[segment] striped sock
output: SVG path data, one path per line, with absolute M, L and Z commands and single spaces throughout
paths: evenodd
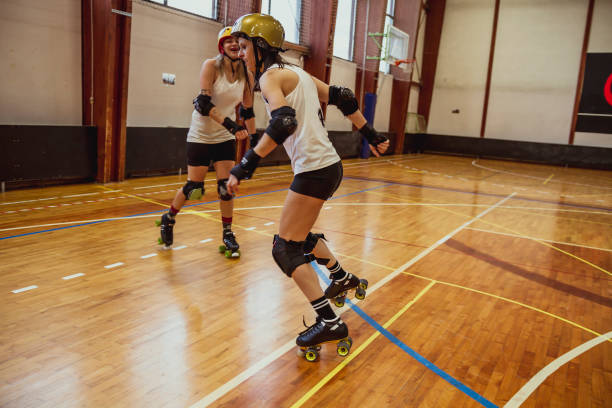
M 328 300 L 323 296 L 311 302 L 310 302 L 315 311 L 323 320 L 328 321 L 334 321 L 337 317 L 332 309 Z
M 335 261 L 337 262 L 332 266 L 327 269 L 330 271 L 330 279 L 335 280 L 333 281 L 338 281 L 342 280 L 346 278 L 347 274 L 340 265 L 339 262 Z

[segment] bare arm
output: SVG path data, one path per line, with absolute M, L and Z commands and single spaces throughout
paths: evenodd
M 330 86 L 322 81 L 312 76 L 311 77 L 317 88 L 317 91 L 320 102 L 329 103 L 329 98 Z M 346 116 L 352 123 L 356 128 L 361 130 L 367 125 L 367 121 L 360 110 L 358 108 L 356 111 Z M 384 142 L 380 143 L 375 147 L 371 145 L 370 146 L 372 153 L 376 156 L 380 156 L 380 154 L 387 150 L 389 144 L 387 140 Z
M 207 59 L 202 65 L 200 72 L 200 94 L 204 95 L 213 96 L 213 86 L 216 79 L 216 73 L 215 60 L 211 59 Z M 210 110 L 209 115 L 212 119 L 221 124 L 223 123 L 224 119 L 219 113 L 215 106 Z

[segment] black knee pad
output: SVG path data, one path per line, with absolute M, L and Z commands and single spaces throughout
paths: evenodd
M 203 196 L 204 192 L 204 182 L 196 182 L 189 180 L 184 186 L 182 190 L 187 200 L 199 200 Z
M 274 237 L 272 252 L 273 258 L 281 270 L 289 277 L 291 277 L 296 268 L 301 265 L 306 263 L 310 263 L 315 257 L 311 254 L 304 254 L 304 241 L 299 242 L 293 241 L 287 241 L 276 234 Z
M 319 239 L 327 240 L 326 239 L 323 233 L 314 233 L 310 232 L 306 238 L 304 246 L 304 252 L 307 254 L 311 253 L 314 249 Z M 322 265 L 326 265 L 331 260 L 328 258 L 319 258 L 315 257 L 318 264 Z
M 233 199 L 233 195 L 228 192 L 227 188 L 227 184 L 226 184 L 228 180 L 227 178 L 223 179 L 219 179 L 217 182 L 218 184 L 217 188 L 219 199 L 223 201 L 229 201 Z

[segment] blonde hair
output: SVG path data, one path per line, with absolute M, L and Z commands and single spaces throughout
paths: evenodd
M 236 79 L 240 81 L 245 81 L 248 85 L 248 81 L 246 80 L 247 76 L 245 70 L 245 65 L 241 60 L 236 70 Z M 215 66 L 219 75 L 225 75 L 223 70 L 223 66 L 224 54 L 219 53 L 215 58 Z

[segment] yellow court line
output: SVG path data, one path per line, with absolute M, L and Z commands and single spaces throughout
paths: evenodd
M 552 174 L 542 183 L 545 185 L 553 178 L 554 174 Z
M 290 408 L 296 408 L 300 407 L 347 365 L 375 340 L 382 332 L 377 331 L 372 335 L 352 353 L 314 386 L 296 402 Z M 436 281 L 431 281 L 421 292 L 390 319 L 383 325 L 383 328 L 387 328 L 394 322 L 420 298 L 435 285 Z
M 455 287 L 474 292 L 495 298 L 519 305 L 554 318 L 564 322 L 598 336 L 601 336 L 601 334 L 572 321 L 546 311 L 511 299 L 503 297 L 490 293 L 467 287 L 435 279 L 405 271 L 401 272 L 403 273 L 418 278 L 441 284 Z M 377 267 L 393 271 L 397 269 L 384 265 L 380 264 L 356 257 L 344 254 L 338 253 L 338 255 L 348 258 L 356 260 L 360 262 L 370 264 Z M 612 342 L 612 339 L 607 341 Z
M 575 255 L 540 240 L 524 235 L 519 232 L 507 227 L 480 218 L 475 221 L 477 222 L 481 222 L 509 231 L 526 239 L 533 241 L 562 253 L 586 264 L 611 276 L 612 276 L 612 273 L 603 268 Z M 442 207 L 425 205 L 425 206 L 450 213 L 456 215 L 472 219 L 477 218 L 472 216 L 459 213 Z M 372 194 L 376 194 L 386 196 L 390 196 L 404 200 L 415 202 L 414 200 L 408 200 L 394 194 L 390 194 L 377 192 L 369 192 Z
M 208 214 L 199 212 L 194 210 L 183 210 L 183 214 L 191 214 L 196 215 L 205 219 L 219 223 L 223 222 Z M 168 205 L 157 201 L 140 197 L 127 193 L 119 193 L 126 196 L 161 206 L 168 209 Z M 249 231 L 258 233 L 267 236 L 273 236 L 273 234 L 264 233 L 260 231 L 254 230 L 249 230 Z M 232 225 L 239 228 L 244 229 L 248 228 L 239 224 L 233 223 Z M 104 189 L 113 190 L 104 186 L 97 186 Z

